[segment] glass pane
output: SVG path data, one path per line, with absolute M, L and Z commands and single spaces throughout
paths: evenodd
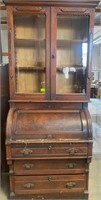
M 2 57 L 0 54 L 0 60 L 3 60 L 1 61 L 4 65 L 7 64 L 9 62 L 8 59 L 8 54 L 7 56 L 8 52 L 8 36 L 7 21 L 7 14 L 6 10 L 0 10 L 0 21 L 1 19 L 2 23 L 0 23 L 0 42 L 1 40 L 0 46 L 0 50 L 2 50 Z
M 1 24 L 1 44 L 2 54 L 3 52 L 2 57 L 2 63 L 5 64 L 9 63 L 8 58 L 8 54 L 7 56 L 8 52 L 8 35 L 7 24 Z
M 45 77 L 46 73 L 45 58 L 45 15 L 41 15 L 36 14 L 36 15 L 17 15 L 14 17 L 14 21 L 15 41 L 15 60 L 16 80 L 16 91 L 19 93 L 34 93 L 45 92 Z
M 86 83 L 87 63 L 88 43 L 88 27 L 89 17 L 87 16 L 78 16 L 62 15 L 58 15 L 57 18 L 57 59 L 56 64 L 57 62 L 56 79 L 56 93 L 58 94 L 77 93 L 85 93 L 86 91 Z

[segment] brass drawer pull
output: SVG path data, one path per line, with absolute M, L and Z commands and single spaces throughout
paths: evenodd
M 49 146 L 48 149 L 50 152 L 52 150 L 52 146 Z
M 76 148 L 70 148 L 66 150 L 70 155 L 73 155 L 78 152 Z
M 65 165 L 67 166 L 66 167 L 70 169 L 72 169 L 76 167 L 76 163 L 69 163 Z
M 27 164 L 27 163 L 22 166 L 27 170 L 29 170 L 34 167 L 34 164 Z
M 30 149 L 25 148 L 20 152 L 24 155 L 28 155 L 32 153 L 33 151 Z
M 76 182 L 74 182 L 70 181 L 72 182 L 67 182 L 66 184 L 66 188 L 69 188 L 70 189 L 76 186 Z
M 33 188 L 34 186 L 34 184 L 32 183 L 26 183 L 24 186 L 24 188 L 29 189 Z

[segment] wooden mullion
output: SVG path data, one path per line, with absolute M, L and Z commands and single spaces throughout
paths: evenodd
M 52 100 L 56 98 L 56 52 L 57 48 L 56 50 L 57 42 L 56 38 L 57 32 L 57 11 L 55 7 L 54 7 L 52 8 L 51 9 L 51 98 Z

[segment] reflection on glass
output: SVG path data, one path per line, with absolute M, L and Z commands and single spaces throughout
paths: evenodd
M 87 16 L 78 16 L 62 15 L 58 15 L 57 18 L 57 58 L 56 62 L 57 66 L 56 75 L 56 93 L 58 94 L 77 93 L 85 93 L 86 91 L 86 77 L 87 65 L 88 39 L 88 27 L 89 17 Z
M 45 92 L 45 75 L 46 71 L 45 60 L 45 16 L 36 14 L 37 15 L 16 15 L 14 18 L 14 23 L 15 43 L 15 60 L 16 80 L 16 91 L 19 93 L 34 93 Z
M 88 44 L 86 43 L 82 43 L 82 61 L 83 67 L 86 67 L 87 65 L 87 54 Z
M 3 23 L 0 23 L 0 51 L 2 46 L 2 52 L 8 52 L 8 31 L 7 24 Z M 2 21 L 6 22 L 4 21 L 7 21 L 7 14 L 6 10 L 2 10 L 2 6 L 1 5 L 0 14 L 0 22 Z M 7 64 L 8 62 L 8 56 L 2 55 L 1 57 L 1 50 L 0 52 L 0 63 Z

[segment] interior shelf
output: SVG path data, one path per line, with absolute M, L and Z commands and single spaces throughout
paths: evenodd
M 45 39 L 39 39 L 41 40 L 33 39 L 15 39 L 15 45 L 18 46 L 30 46 L 34 47 L 36 45 L 41 44 L 39 45 L 44 45 L 45 43 Z M 66 46 L 71 43 L 73 44 L 77 43 L 75 44 L 83 43 L 87 43 L 88 42 L 87 39 L 80 40 L 76 39 L 71 40 L 57 39 L 57 45 L 61 47 L 64 46 Z
M 29 46 L 27 47 L 32 47 L 40 45 L 44 45 L 45 43 L 45 39 L 39 39 L 41 40 L 33 39 L 15 39 L 15 45 L 18 46 L 27 46 L 25 47 Z
M 43 71 L 43 72 L 47 69 L 44 67 L 16 67 L 16 72 L 28 72 L 39 71 Z
M 44 72 L 46 68 L 47 67 L 43 67 L 37 66 L 38 67 L 33 66 L 35 67 L 16 67 L 16 72 L 28 72 L 39 71 L 43 71 Z M 76 69 L 74 70 L 83 69 L 83 70 L 86 68 L 81 65 L 76 65 L 70 66 L 66 65 L 68 66 L 62 66 L 58 67 L 57 65 L 56 70 L 59 72 L 63 72 L 63 69 L 68 67 L 69 69 L 74 68 Z
M 62 66 L 57 66 L 56 69 L 60 71 L 64 69 L 65 68 L 69 68 L 70 69 L 71 68 L 79 69 L 83 69 L 87 68 L 82 65 L 70 65 L 72 66 L 68 65 L 64 66 L 60 65 Z
M 89 41 L 86 39 L 80 39 L 82 40 L 78 39 L 67 39 L 69 40 L 63 39 L 58 39 L 56 40 L 60 43 L 64 43 L 62 42 L 67 43 L 81 43 Z

